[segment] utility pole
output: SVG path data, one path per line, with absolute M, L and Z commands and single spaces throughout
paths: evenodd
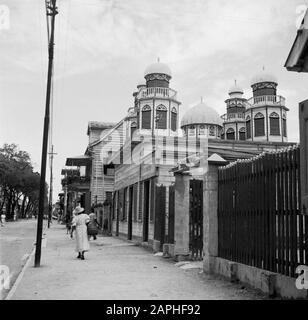
M 48 53 L 49 59 L 48 64 L 47 87 L 46 98 L 45 113 L 43 135 L 42 153 L 41 162 L 40 192 L 39 195 L 39 208 L 37 226 L 36 246 L 35 257 L 35 267 L 40 267 L 41 254 L 42 234 L 43 228 L 44 208 L 45 192 L 46 164 L 47 158 L 48 136 L 49 127 L 50 109 L 51 83 L 52 84 L 53 57 L 54 53 L 54 37 L 55 21 L 55 17 L 58 13 L 56 5 L 56 0 L 51 0 L 48 2 L 46 2 L 46 9 L 47 19 L 50 15 L 51 19 L 51 31 L 48 46 Z
M 53 193 L 53 156 L 58 154 L 56 153 L 54 153 L 53 150 L 54 146 L 52 144 L 51 148 L 51 152 L 49 153 L 50 157 L 50 185 L 49 202 L 49 207 L 48 224 L 48 228 L 50 228 L 51 218 L 52 220 L 52 215 Z

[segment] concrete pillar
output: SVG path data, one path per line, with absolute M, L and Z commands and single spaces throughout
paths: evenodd
M 175 199 L 174 236 L 174 256 L 179 260 L 184 260 L 189 257 L 189 199 L 190 175 L 186 174 L 175 174 Z
M 203 259 L 203 267 L 204 271 L 209 272 L 211 271 L 211 263 L 214 257 L 218 257 L 218 167 L 222 165 L 226 164 L 226 160 L 215 154 L 208 159 L 208 169 L 204 176 L 203 189 L 203 250 L 204 254 Z

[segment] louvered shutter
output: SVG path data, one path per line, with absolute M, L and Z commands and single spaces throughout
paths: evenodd
M 126 220 L 127 214 L 126 215 L 127 205 L 127 188 L 125 188 L 123 194 L 123 213 L 122 220 Z
M 158 120 L 156 123 L 156 128 L 159 129 L 167 129 L 167 111 L 163 110 L 157 110 L 156 113 Z
M 250 139 L 251 137 L 251 120 L 247 120 L 249 121 L 246 121 L 246 129 L 247 139 Z
M 280 135 L 280 128 L 279 124 L 280 120 L 279 117 L 270 117 L 270 135 Z
M 144 186 L 143 182 L 140 182 L 139 195 L 139 204 L 138 217 L 138 221 L 142 221 L 143 205 L 143 186 Z
M 227 133 L 227 140 L 235 140 L 235 133 L 233 132 L 229 132 L 231 133 Z
M 151 110 L 146 110 L 142 111 L 142 128 L 145 129 L 151 129 Z
M 176 131 L 177 129 L 177 113 L 173 112 L 171 112 L 171 129 L 172 131 Z
M 151 201 L 150 206 L 150 221 L 152 222 L 154 218 L 155 202 L 155 183 L 154 179 L 151 179 L 150 184 L 150 197 Z
M 133 187 L 133 219 L 135 223 L 137 220 L 137 196 L 138 188 L 138 184 L 134 184 Z
M 253 121 L 255 121 L 255 137 L 264 136 L 265 134 L 265 128 L 264 123 L 265 125 L 264 117 L 262 118 L 257 118 Z
M 287 137 L 287 126 L 286 119 L 283 119 L 283 136 L 286 137 Z

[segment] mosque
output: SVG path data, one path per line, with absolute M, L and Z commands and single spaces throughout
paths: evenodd
M 174 192 L 175 172 L 184 168 L 201 166 L 202 160 L 217 154 L 228 161 L 245 158 L 250 158 L 267 150 L 276 150 L 289 145 L 287 134 L 287 109 L 284 97 L 277 95 L 278 80 L 264 70 L 251 81 L 252 97 L 245 99 L 243 90 L 236 82 L 229 90 L 228 97 L 225 101 L 227 114 L 221 115 L 212 107 L 202 101 L 187 111 L 180 120 L 181 103 L 178 99 L 176 90 L 170 87 L 172 73 L 168 65 L 158 61 L 145 69 L 144 81 L 139 82 L 133 94 L 133 105 L 128 111 L 125 117 L 117 123 L 89 121 L 87 133 L 89 140 L 84 156 L 66 158 L 66 167 L 61 171 L 64 176 L 62 182 L 64 191 L 63 196 L 67 214 L 71 214 L 72 209 L 79 201 L 87 212 L 94 208 L 107 233 L 152 246 L 159 243 L 160 249 L 164 243 L 172 243 L 174 235 Z

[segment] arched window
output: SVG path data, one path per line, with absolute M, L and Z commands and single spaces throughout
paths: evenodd
M 239 134 L 239 140 L 246 140 L 246 129 L 247 128 L 243 127 L 241 129 L 240 127 Z
M 233 128 L 229 128 L 226 132 L 226 136 L 227 140 L 235 140 L 235 132 Z
M 287 125 L 286 116 L 284 113 L 282 118 L 283 128 L 283 136 L 286 137 L 287 137 Z
M 210 126 L 209 129 L 209 136 L 215 136 L 215 126 Z
M 155 117 L 156 126 L 154 126 L 158 129 L 167 129 L 167 108 L 163 105 L 158 105 L 156 109 L 156 119 Z
M 224 141 L 225 137 L 225 133 L 223 128 L 221 131 L 221 139 L 223 139 Z
M 263 114 L 261 113 L 257 113 L 254 118 L 255 136 L 256 137 L 266 136 L 265 135 L 265 119 Z
M 246 119 L 246 135 L 247 139 L 250 139 L 251 137 L 251 120 L 250 116 L 247 116 Z
M 142 108 L 142 129 L 151 129 L 151 107 L 148 105 L 147 105 Z
M 270 122 L 270 135 L 280 135 L 280 119 L 279 115 L 275 112 L 274 112 L 269 115 Z
M 131 125 L 131 137 L 132 139 L 135 131 L 136 131 L 137 127 L 137 123 L 135 122 L 134 121 Z
M 176 131 L 177 129 L 177 110 L 174 106 L 171 111 L 171 129 L 172 131 Z
M 205 135 L 206 134 L 205 125 L 200 125 L 199 128 L 199 135 Z

